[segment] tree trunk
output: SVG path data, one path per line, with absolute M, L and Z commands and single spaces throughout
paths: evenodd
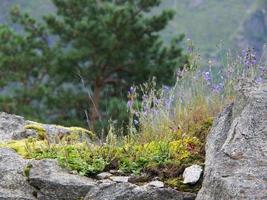
M 95 83 L 94 84 L 93 93 L 90 106 L 91 106 L 90 111 L 90 119 L 93 130 L 95 125 L 95 124 L 97 120 L 101 119 L 101 115 L 99 109 L 100 98 L 101 92 L 101 86 L 99 84 Z

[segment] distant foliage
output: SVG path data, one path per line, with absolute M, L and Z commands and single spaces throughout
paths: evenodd
M 53 4 L 57 9 L 57 14 L 44 17 L 44 22 L 39 22 L 27 14 L 22 14 L 16 6 L 11 13 L 14 26 L 22 27 L 22 31 L 17 31 L 7 26 L 0 26 L 0 64 L 2 85 L 6 87 L 5 89 L 12 88 L 8 95 L 1 95 L 0 99 L 2 110 L 24 115 L 33 119 L 49 120 L 54 122 L 66 124 L 73 123 L 85 125 L 86 120 L 92 129 L 96 129 L 99 123 L 103 125 L 110 118 L 117 118 L 122 124 L 127 114 L 125 101 L 128 88 L 133 84 L 139 84 L 153 77 L 157 77 L 159 85 L 163 84 L 172 85 L 175 81 L 175 70 L 184 68 L 187 63 L 187 58 L 179 44 L 183 37 L 179 36 L 173 39 L 173 42 L 168 45 L 164 44 L 161 38 L 160 33 L 174 16 L 174 12 L 166 10 L 156 15 L 148 15 L 152 9 L 160 4 L 159 0 L 120 1 L 62 0 L 52 0 Z

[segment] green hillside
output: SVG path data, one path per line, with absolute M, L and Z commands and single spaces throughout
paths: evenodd
M 216 45 L 221 43 L 227 48 L 231 48 L 231 40 L 232 36 L 236 31 L 238 27 L 242 24 L 247 15 L 247 11 L 253 2 L 254 1 L 248 0 L 237 1 L 235 0 L 211 0 L 195 1 L 181 0 L 169 0 L 164 3 L 164 7 L 170 7 L 175 8 L 176 12 L 177 12 L 175 20 L 173 21 L 168 30 L 167 35 L 171 35 L 175 31 L 186 33 L 186 37 L 192 39 L 200 50 L 204 55 L 211 55 L 216 49 Z M 199 2 L 199 4 L 192 5 L 192 2 Z
M 160 8 L 158 9 L 166 8 L 175 9 L 176 13 L 176 16 L 164 34 L 163 34 L 166 40 L 172 35 L 180 33 L 185 33 L 186 37 L 192 39 L 197 47 L 204 56 L 211 55 L 216 51 L 216 46 L 222 44 L 227 49 L 232 47 L 232 39 L 246 18 L 249 13 L 250 8 L 252 8 L 256 1 L 254 0 L 244 0 L 240 1 L 232 0 L 190 0 L 164 0 Z M 19 4 L 23 10 L 28 11 L 35 17 L 39 17 L 49 12 L 53 12 L 53 7 L 50 2 L 50 0 L 2 0 L 0 3 L 0 22 L 6 22 L 9 8 L 13 5 Z M 263 2 L 266 0 L 260 0 Z

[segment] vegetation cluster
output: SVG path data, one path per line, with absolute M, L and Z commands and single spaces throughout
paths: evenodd
M 57 15 L 47 16 L 44 23 L 39 23 L 27 14 L 22 14 L 17 7 L 13 9 L 12 14 L 15 24 L 23 27 L 23 32 L 18 32 L 5 25 L 0 26 L 0 77 L 5 89 L 14 88 L 8 97 L 1 96 L 0 100 L 1 110 L 23 114 L 31 119 L 42 119 L 48 115 L 53 122 L 62 122 L 66 125 L 84 125 L 88 123 L 90 131 L 79 128 L 69 128 L 73 133 L 65 136 L 57 135 L 52 143 L 47 136 L 46 130 L 39 124 L 28 125 L 24 128 L 36 131 L 38 136 L 16 141 L 10 141 L 0 144 L 1 147 L 11 147 L 27 159 L 57 159 L 62 166 L 68 168 L 71 172 L 87 176 L 93 176 L 103 171 L 116 170 L 120 173 L 139 175 L 146 174 L 149 178 L 158 177 L 169 185 L 183 191 L 196 191 L 200 185 L 188 187 L 181 183 L 183 169 L 192 164 L 204 165 L 205 141 L 216 115 L 237 97 L 236 88 L 242 78 L 259 84 L 266 79 L 267 67 L 256 56 L 253 49 L 246 49 L 237 57 L 228 52 L 220 64 L 215 60 L 211 60 L 204 66 L 199 66 L 202 61 L 191 40 L 187 41 L 188 48 L 186 54 L 181 47 L 182 36 L 176 37 L 170 45 L 163 42 L 160 33 L 175 14 L 171 11 L 165 11 L 158 15 L 148 16 L 150 10 L 161 3 L 157 0 L 118 1 L 62 0 L 52 0 L 57 8 Z M 80 133 L 88 134 L 93 141 L 81 140 Z

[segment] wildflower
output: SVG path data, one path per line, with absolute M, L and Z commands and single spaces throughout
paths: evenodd
M 142 97 L 143 101 L 146 101 L 148 99 L 148 95 L 144 94 Z
M 203 73 L 203 77 L 209 86 L 211 83 L 211 76 L 209 71 Z
M 262 75 L 267 74 L 267 67 L 265 66 L 260 66 L 259 69 L 260 73 L 264 74 Z
M 261 77 L 257 77 L 259 78 L 256 78 L 255 82 L 258 84 L 264 83 L 263 82 L 263 78 Z
M 251 67 L 256 65 L 257 64 L 257 60 L 256 55 L 249 47 L 244 54 L 244 49 L 243 52 L 244 60 L 245 70 L 249 70 Z
M 133 104 L 133 101 L 132 100 L 128 100 L 127 105 L 127 106 L 129 109 L 132 108 Z
M 222 91 L 223 87 L 223 83 L 218 84 L 214 85 L 213 84 L 212 91 L 215 93 L 220 93 Z
M 160 104 L 160 100 L 156 98 L 154 98 L 153 101 L 153 105 L 156 106 Z
M 163 92 L 164 94 L 168 94 L 171 88 L 169 86 L 165 86 L 164 84 L 163 88 Z
M 164 103 L 166 108 L 169 110 L 171 107 L 172 99 L 170 98 L 168 99 L 166 99 Z
M 134 94 L 136 92 L 136 88 L 132 86 L 131 86 L 128 92 L 130 94 Z

